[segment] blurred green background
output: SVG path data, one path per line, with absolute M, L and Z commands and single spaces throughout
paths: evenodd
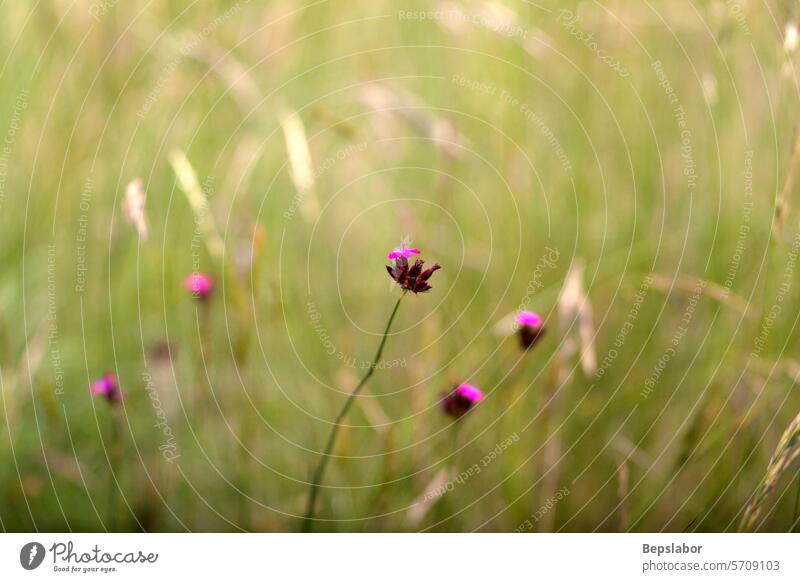
M 799 120 L 794 2 L 662 1 L 544 2 L 464 0 L 430 2 L 136 1 L 5 2 L 0 37 L 0 254 L 0 381 L 0 523 L 4 530 L 289 531 L 298 529 L 308 481 L 335 416 L 371 358 L 396 295 L 384 268 L 387 251 L 405 241 L 445 267 L 432 278 L 432 292 L 404 300 L 379 369 L 349 416 L 326 476 L 316 529 L 323 531 L 735 531 L 785 428 L 800 410 L 797 386 L 798 304 L 795 123 Z M 757 521 L 757 529 L 788 532 L 797 522 L 800 479 L 791 465 L 778 476 Z M 464 381 L 480 386 L 488 398 L 456 425 L 438 409 L 439 394 Z M 506 322 L 521 305 L 546 316 L 548 336 L 529 353 L 522 353 Z M 142 241 L 123 216 L 125 186 L 138 176 L 143 181 L 150 235 Z M 116 409 L 89 394 L 89 383 L 107 371 L 117 372 L 125 399 Z M 212 274 L 217 286 L 208 304 L 191 299 L 181 282 L 194 269 Z M 193 209 L 185 193 L 193 172 L 207 206 Z M 223 252 L 208 251 L 213 227 L 223 240 Z M 447 493 L 426 500 L 426 493 L 444 485 Z M 481 470 L 465 479 L 457 477 L 477 463 Z

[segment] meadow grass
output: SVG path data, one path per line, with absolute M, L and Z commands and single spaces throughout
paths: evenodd
M 378 368 L 342 426 L 319 498 L 318 531 L 670 531 L 789 530 L 797 526 L 798 466 L 772 459 L 798 409 L 798 220 L 793 149 L 798 113 L 797 54 L 783 44 L 784 26 L 800 16 L 790 2 L 429 2 L 157 1 L 6 2 L 0 38 L 0 211 L 0 389 L 0 524 L 4 530 L 288 531 L 299 530 L 309 483 L 334 418 L 366 369 L 397 295 L 385 271 L 386 252 L 406 240 L 443 265 L 430 292 L 403 301 Z M 542 313 L 549 331 L 534 349 L 523 353 L 503 322 L 522 307 Z M 456 424 L 439 410 L 440 395 L 462 381 L 481 386 L 487 398 Z M 122 215 L 126 184 L 139 177 L 145 190 L 149 237 L 141 241 Z M 118 410 L 91 396 L 88 385 L 107 371 L 115 371 L 125 398 Z M 199 303 L 182 286 L 192 271 L 208 272 L 216 282 L 212 299 Z M 749 503 L 758 502 L 758 516 L 744 517 Z

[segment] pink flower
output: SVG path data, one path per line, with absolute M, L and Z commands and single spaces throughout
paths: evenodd
M 107 372 L 103 377 L 95 381 L 91 385 L 91 392 L 97 396 L 104 396 L 108 402 L 113 404 L 120 401 L 122 395 L 118 383 L 116 375 L 112 372 Z
M 191 293 L 194 298 L 205 300 L 209 299 L 212 293 L 214 285 L 211 276 L 204 273 L 194 273 L 184 278 L 184 287 Z
M 414 255 L 422 253 L 420 250 L 413 248 L 409 248 L 402 246 L 399 247 L 395 247 L 393 251 L 388 254 L 388 259 L 393 260 L 402 257 L 408 259 Z
M 460 384 L 451 392 L 443 397 L 441 401 L 441 405 L 444 412 L 459 419 L 470 410 L 484 398 L 483 392 L 478 388 L 469 384 Z
M 544 319 L 539 314 L 529 311 L 520 311 L 516 317 L 516 322 L 519 326 L 518 336 L 520 340 L 520 344 L 523 349 L 531 349 L 545 333 Z
M 516 321 L 519 326 L 523 326 L 540 327 L 543 322 L 542 317 L 538 314 L 534 312 L 528 311 L 520 311 L 516 317 Z

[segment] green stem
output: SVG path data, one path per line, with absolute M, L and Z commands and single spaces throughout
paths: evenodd
M 117 473 L 118 464 L 117 460 L 119 444 L 119 430 L 117 418 L 114 410 L 112 410 L 110 416 L 111 421 L 110 438 L 109 440 L 110 444 L 109 458 L 110 462 L 109 471 L 109 487 L 107 509 L 107 531 L 114 531 L 116 528 L 116 521 Z
M 400 304 L 406 293 L 404 290 L 395 304 L 388 321 L 380 343 L 372 364 L 347 399 L 342 409 L 337 416 L 330 433 L 323 454 L 315 471 L 309 493 L 307 505 L 302 528 L 302 532 L 310 532 L 312 528 L 317 498 L 324 473 L 329 461 L 342 422 L 352 406 L 356 398 L 374 372 L 381 358 L 388 336 L 390 329 Z

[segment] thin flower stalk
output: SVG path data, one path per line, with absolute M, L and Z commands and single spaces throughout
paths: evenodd
M 388 258 L 395 261 L 394 266 L 386 265 L 389 276 L 401 287 L 402 291 L 394 306 L 388 320 L 376 353 L 368 369 L 357 385 L 348 397 L 334 422 L 322 455 L 312 478 L 302 528 L 305 533 L 312 530 L 317 500 L 324 474 L 331 457 L 342 422 L 360 393 L 379 365 L 392 324 L 402 301 L 409 291 L 415 294 L 424 293 L 432 289 L 429 281 L 432 275 L 442 267 L 437 263 L 427 269 L 423 269 L 424 261 L 417 259 L 412 266 L 408 264 L 408 257 L 421 253 L 418 249 L 411 249 L 404 245 L 396 248 L 388 254 Z
M 341 424 L 358 396 L 374 372 L 381 359 L 391 326 L 397 313 L 399 306 L 406 294 L 406 290 L 404 290 L 395 304 L 388 321 L 380 343 L 371 365 L 347 399 L 335 420 L 327 441 L 324 451 L 312 479 L 302 528 L 304 532 L 310 532 L 312 528 L 317 500 L 321 483 L 335 444 Z

